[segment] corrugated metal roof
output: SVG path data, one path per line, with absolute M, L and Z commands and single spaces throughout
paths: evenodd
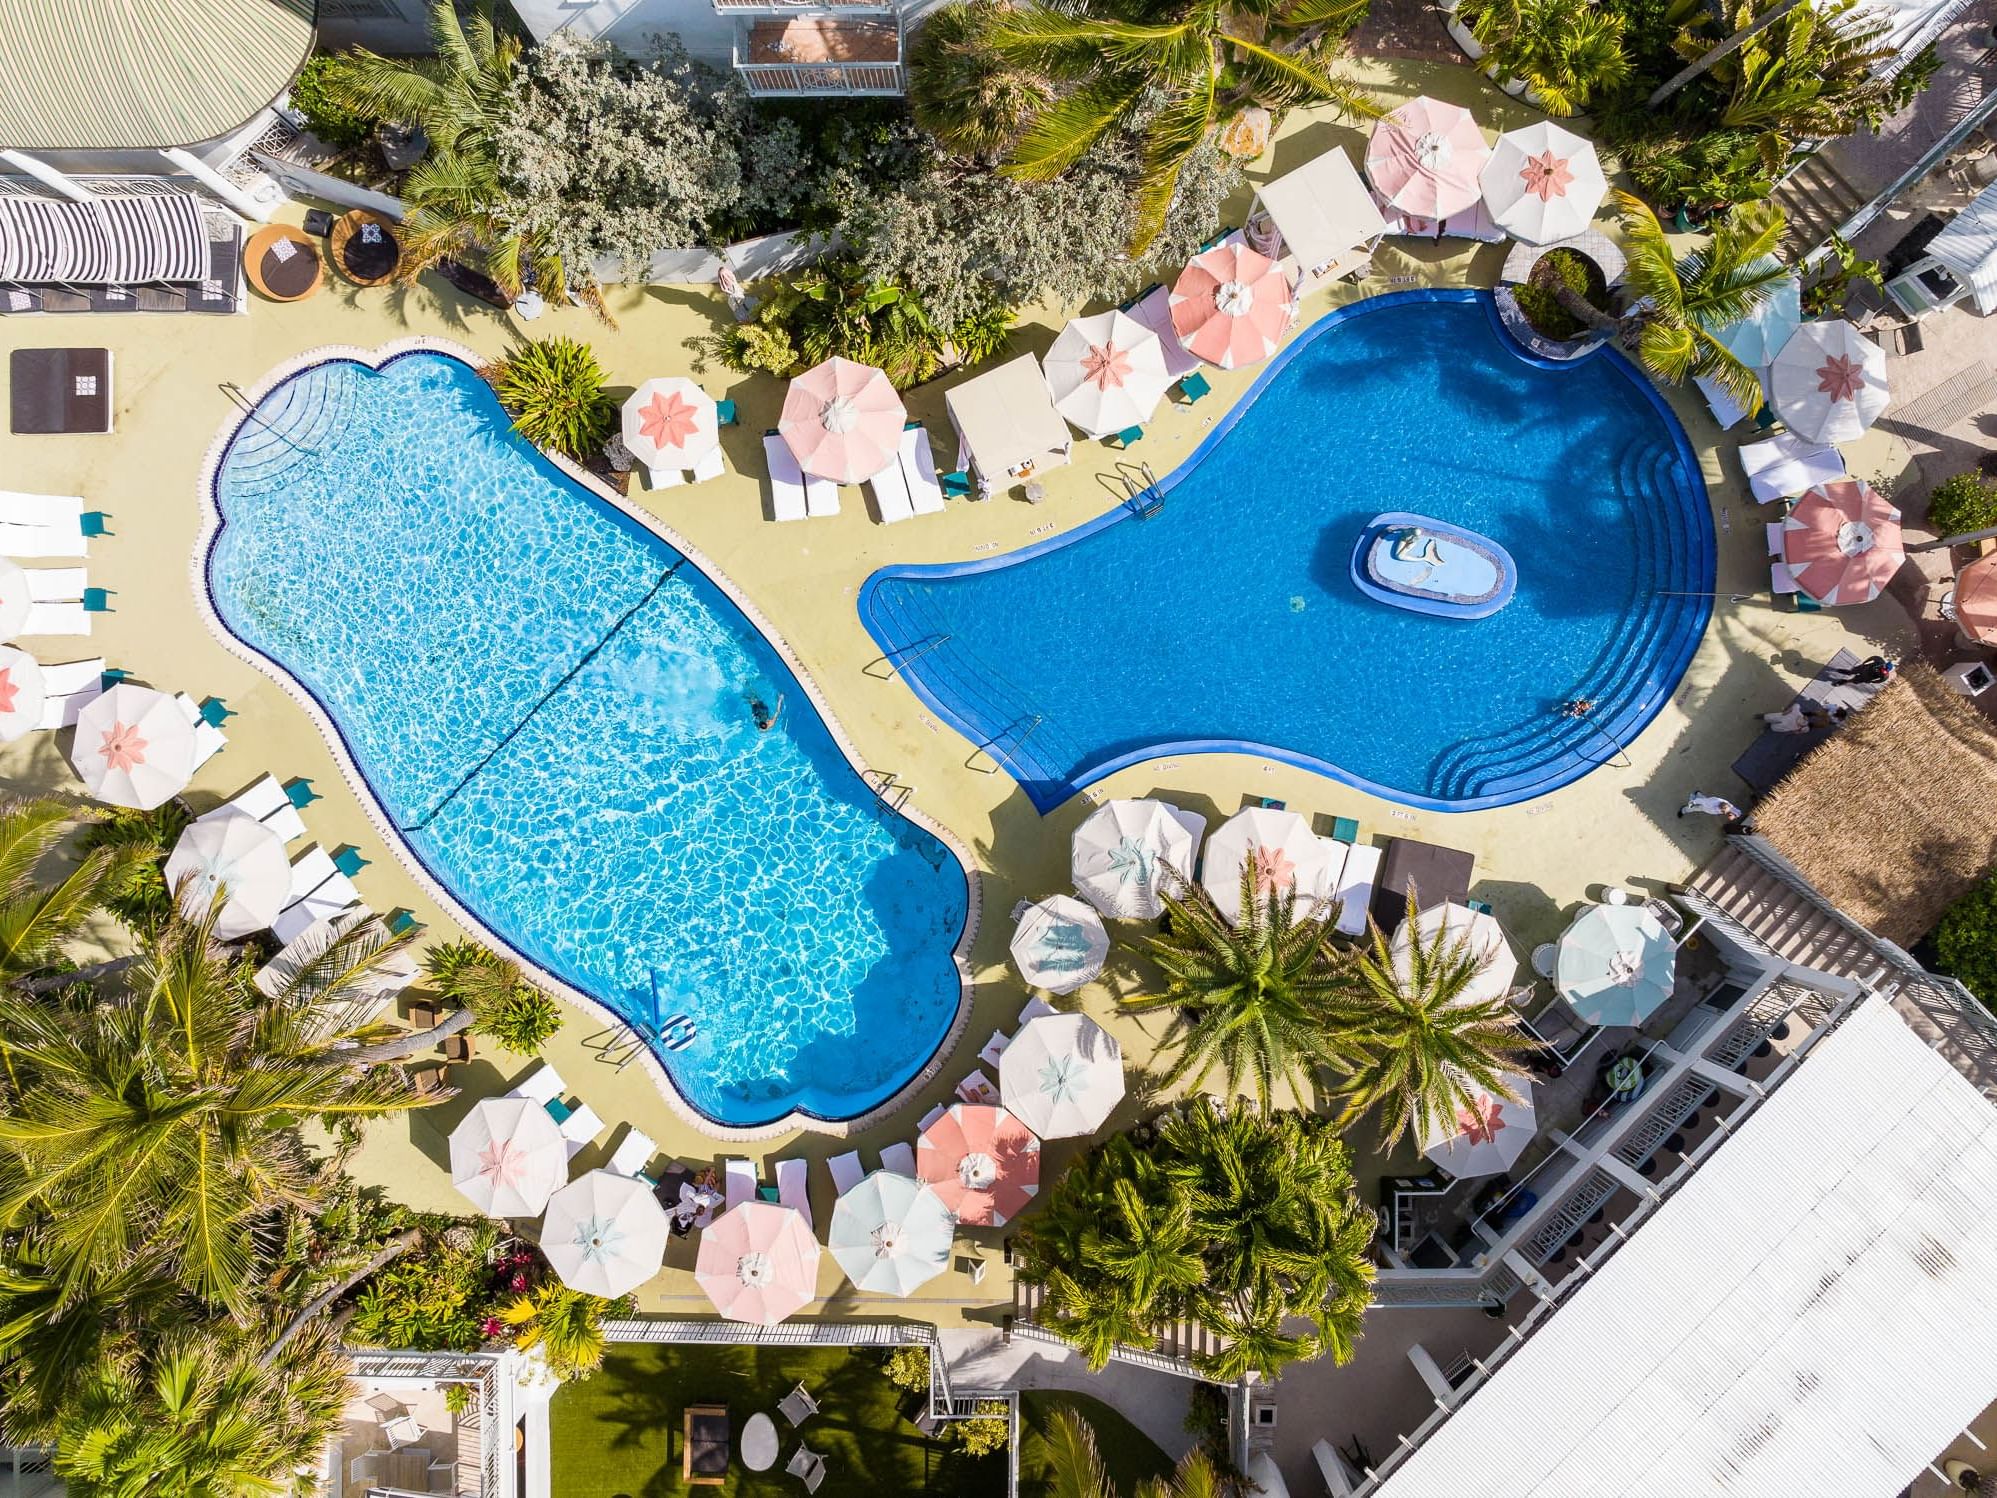
M 226 134 L 243 124 L 282 92 L 311 51 L 318 0 L 0 0 L 0 148 L 27 150 L 150 148 L 194 145 Z
M 1997 1109 L 1876 996 L 1865 1001 L 1652 1218 L 1383 1484 L 1383 1498 L 1475 1493 L 1480 1498 L 1735 1498 L 1803 1494 L 1892 1498 L 1997 1396 Z
M 1971 288 L 1977 310 L 1985 315 L 1997 311 L 1997 184 L 1980 192 L 1929 244 L 1928 251 Z

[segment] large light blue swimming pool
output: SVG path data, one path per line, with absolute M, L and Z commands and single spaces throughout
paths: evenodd
M 882 805 L 848 762 L 771 645 L 696 565 L 558 471 L 513 432 L 484 383 L 459 360 L 410 353 L 375 371 L 344 360 L 316 365 L 272 390 L 234 437 L 215 484 L 223 525 L 207 560 L 211 598 L 229 631 L 300 681 L 328 711 L 386 812 L 443 886 L 518 951 L 625 1016 L 654 1043 L 662 1020 L 688 1014 L 697 1036 L 685 1050 L 654 1046 L 685 1098 L 718 1122 L 753 1126 L 797 1109 L 834 1120 L 863 1113 L 912 1078 L 947 1034 L 961 994 L 952 952 L 967 915 L 966 874 L 940 841 Z M 774 730 L 758 731 L 756 703 L 782 710 Z
M 1450 811 L 1502 804 L 1544 793 L 1613 758 L 1665 703 L 1686 668 L 1710 613 L 1716 547 L 1700 471 L 1670 410 L 1621 355 L 1600 351 L 1568 366 L 1529 362 L 1502 332 L 1487 296 L 1427 291 L 1385 295 L 1335 311 L 1304 332 L 1162 487 L 1163 505 L 1133 504 L 1019 553 L 964 564 L 886 569 L 870 578 L 859 601 L 864 624 L 922 698 L 1008 769 L 1043 810 L 1118 767 L 1163 753 L 1245 749 L 1303 765 L 1406 803 Z M 1484 621 L 1430 617 L 1365 599 L 1348 575 L 1355 537 L 1383 511 L 1424 513 L 1492 538 L 1515 558 L 1519 582 L 1512 602 Z M 1106 467 L 1118 455 L 1084 447 L 1076 461 Z M 1565 704 L 1591 701 L 1587 717 L 1564 716 Z

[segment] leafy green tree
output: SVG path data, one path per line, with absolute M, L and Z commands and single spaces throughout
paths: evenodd
M 1355 989 L 1340 1016 L 1357 1058 L 1339 1087 L 1345 1101 L 1339 1123 L 1348 1124 L 1370 1109 L 1380 1109 L 1382 1143 L 1389 1148 L 1412 1128 L 1418 1138 L 1445 1131 L 1481 1091 L 1509 1097 L 1499 1074 L 1516 1065 L 1526 1046 L 1513 1010 L 1503 999 L 1469 1000 L 1464 996 L 1482 965 L 1462 935 L 1440 922 L 1431 933 L 1421 933 L 1417 905 L 1410 895 L 1406 920 L 1412 934 L 1406 959 L 1397 962 L 1385 935 L 1374 924 L 1368 944 L 1354 956 Z
M 539 1347 L 551 1370 L 564 1379 L 583 1379 L 600 1367 L 608 1345 L 603 1322 L 610 1315 L 628 1315 L 633 1307 L 629 1297 L 613 1301 L 575 1290 L 551 1276 L 505 1304 L 498 1313 L 500 1320 L 513 1331 L 515 1345 L 524 1351 Z
M 1929 496 L 1927 517 L 1928 527 L 1942 537 L 1958 536 L 1997 527 L 1997 484 L 1990 483 L 1974 472 L 1966 472 L 1946 478 L 1932 490 Z
M 916 34 L 909 53 L 909 102 L 922 128 L 952 150 L 981 161 L 994 161 L 1016 141 L 1037 114 L 1054 104 L 1055 91 L 1048 78 L 983 44 L 984 34 L 1004 9 L 1003 0 L 965 0 L 932 13 Z
M 1184 1082 L 1198 1089 L 1218 1070 L 1231 1092 L 1249 1092 L 1266 1111 L 1277 1088 L 1286 1086 L 1300 1102 L 1314 1091 L 1316 1068 L 1340 1062 L 1346 1050 L 1333 1020 L 1345 983 L 1334 944 L 1337 910 L 1299 918 L 1293 889 L 1262 896 L 1252 861 L 1241 870 L 1241 923 L 1231 924 L 1202 887 L 1179 883 L 1163 892 L 1169 929 L 1141 944 L 1166 978 L 1160 991 L 1122 998 L 1122 1007 L 1135 1014 L 1169 1011 L 1174 1018 L 1163 1045 L 1177 1054 L 1161 1080 L 1166 1087 Z
M 491 366 L 485 373 L 501 403 L 513 418 L 514 429 L 537 446 L 549 448 L 582 463 L 597 457 L 616 421 L 617 405 L 606 389 L 602 371 L 589 345 L 564 335 L 524 343 Z
M 1990 878 L 1958 899 L 1944 912 L 1933 934 L 1938 967 L 1968 988 L 1987 1007 L 1997 1012 L 1997 877 Z
M 1586 108 L 1594 98 L 1627 82 L 1632 66 L 1623 44 L 1624 18 L 1619 12 L 1581 0 L 1476 0 L 1459 8 L 1459 16 L 1486 51 L 1482 62 L 1498 79 L 1521 78 L 1549 114 L 1566 117 Z

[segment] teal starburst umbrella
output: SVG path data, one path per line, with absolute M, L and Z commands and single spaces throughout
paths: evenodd
M 1000 1059 L 1001 1094 L 1006 1108 L 1042 1139 L 1090 1135 L 1101 1128 L 1125 1091 L 1120 1049 L 1115 1039 L 1084 1015 L 1059 1013 L 1041 1016 L 1027 1023 L 1007 1046 Z
M 650 1186 L 636 1178 L 594 1169 L 553 1194 L 548 1202 L 540 1239 L 541 1250 L 562 1281 L 572 1288 L 608 1299 L 630 1293 L 659 1271 L 662 1264 L 670 1225 Z
M 828 1234 L 828 1248 L 848 1278 L 861 1290 L 904 1297 L 947 1268 L 956 1223 L 947 1206 L 929 1186 L 911 1177 L 878 1170 L 836 1200 Z
M 1639 1025 L 1668 999 L 1674 986 L 1676 947 L 1656 917 L 1638 905 L 1597 905 L 1581 913 L 1560 940 L 1555 969 L 1555 985 L 1583 1020 L 1596 1025 Z

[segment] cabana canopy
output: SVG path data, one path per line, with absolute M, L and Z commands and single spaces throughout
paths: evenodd
M 1333 279 L 1365 263 L 1387 226 L 1382 213 L 1344 150 L 1334 148 L 1258 188 L 1255 208 L 1266 216 L 1282 239 L 1281 254 L 1293 257 L 1299 270 L 1314 280 Z
M 974 472 L 985 485 L 992 486 L 1068 462 L 1071 440 L 1067 423 L 1056 408 L 1036 358 L 1025 354 L 973 377 L 945 393 L 946 406 L 960 442 L 960 465 Z
M 1977 313 L 1987 315 L 1997 311 L 1997 185 L 1992 185 L 1975 197 L 1928 245 L 1928 253 L 1941 262 L 1969 290 Z
M 57 282 L 93 285 L 199 281 L 209 274 L 210 253 L 198 197 L 191 193 L 170 193 L 99 197 L 88 203 L 56 198 L 0 196 L 0 282 L 44 283 Z

